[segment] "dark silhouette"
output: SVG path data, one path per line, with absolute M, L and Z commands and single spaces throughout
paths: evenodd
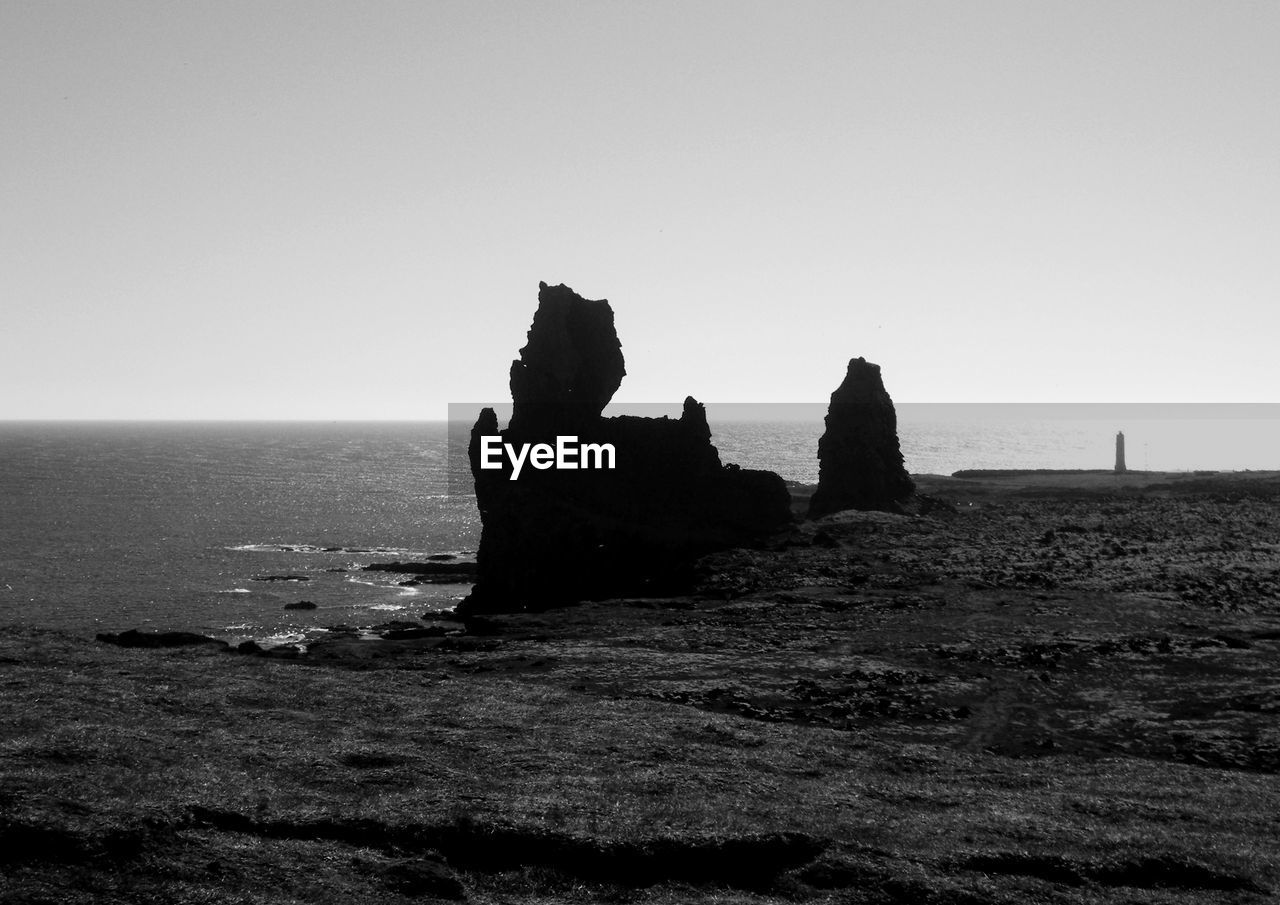
M 1116 438 L 1116 446 L 1115 473 L 1122 474 L 1127 471 L 1125 460 L 1125 444 L 1123 432 L 1118 432 Z
M 857 357 L 851 360 L 844 380 L 832 395 L 825 423 L 826 429 L 819 443 L 819 484 L 810 501 L 809 518 L 815 518 L 846 509 L 901 511 L 903 503 L 913 495 L 915 487 L 904 466 L 896 428 L 896 413 L 891 399 L 883 385 L 879 366 Z
M 583 299 L 566 286 L 543 285 L 526 345 L 510 369 L 514 409 L 509 427 L 501 432 L 494 411 L 485 408 L 473 429 L 469 456 L 482 523 L 475 588 L 458 609 L 460 614 L 542 608 L 579 600 L 674 592 L 687 587 L 694 561 L 706 552 L 756 543 L 791 524 L 789 496 L 782 479 L 774 473 L 721 465 L 701 404 L 688 397 L 680 418 L 601 417 L 601 412 L 620 384 L 625 368 L 609 302 Z M 481 437 L 500 436 L 508 444 L 555 444 L 557 436 L 573 436 L 581 443 L 614 445 L 616 468 L 567 470 L 523 468 L 515 481 L 507 460 L 498 471 L 480 468 Z

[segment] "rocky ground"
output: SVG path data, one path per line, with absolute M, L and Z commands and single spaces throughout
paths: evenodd
M 696 594 L 675 598 L 597 602 L 545 613 L 436 622 L 391 640 L 334 639 L 295 659 L 235 653 L 209 645 L 142 651 L 13 626 L 0 632 L 0 902 L 559 902 L 1174 903 L 1274 901 L 1280 889 L 1280 480 L 1272 474 L 1181 476 L 1053 473 L 918 479 L 923 491 L 951 502 L 906 516 L 847 512 L 802 525 L 774 550 L 725 552 L 702 562 Z

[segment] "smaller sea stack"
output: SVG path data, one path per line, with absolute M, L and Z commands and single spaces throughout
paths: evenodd
M 896 428 L 896 413 L 893 403 L 882 382 L 880 367 L 860 357 L 850 360 L 844 380 L 832 394 L 823 435 L 819 442 L 819 484 L 810 501 L 809 518 L 818 518 L 837 511 L 852 509 L 898 512 L 915 491 L 914 484 L 905 469 Z

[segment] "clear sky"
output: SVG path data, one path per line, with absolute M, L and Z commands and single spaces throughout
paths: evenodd
M 878 362 L 897 401 L 1280 401 L 1280 3 L 1227 0 L 936 2 L 429 2 L 3 0 L 0 20 L 0 417 L 443 418 L 448 401 L 507 399 L 506 373 L 530 323 L 540 279 L 612 301 L 628 370 L 618 400 L 824 401 L 854 355 Z

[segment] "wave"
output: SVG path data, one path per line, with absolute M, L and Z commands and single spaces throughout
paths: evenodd
M 307 648 L 307 634 L 299 632 L 279 632 L 257 639 L 260 644 L 265 647 L 293 644 L 298 646 L 304 653 Z
M 397 587 L 387 581 L 380 582 L 360 579 L 350 575 L 347 575 L 344 580 L 350 583 L 360 584 L 371 587 L 386 589 Z
M 428 556 L 428 552 L 396 547 L 374 546 L 370 547 L 352 546 L 321 546 L 307 543 L 287 544 L 270 543 L 266 544 L 251 543 L 226 547 L 227 550 L 242 552 L 285 553 L 314 554 Z

